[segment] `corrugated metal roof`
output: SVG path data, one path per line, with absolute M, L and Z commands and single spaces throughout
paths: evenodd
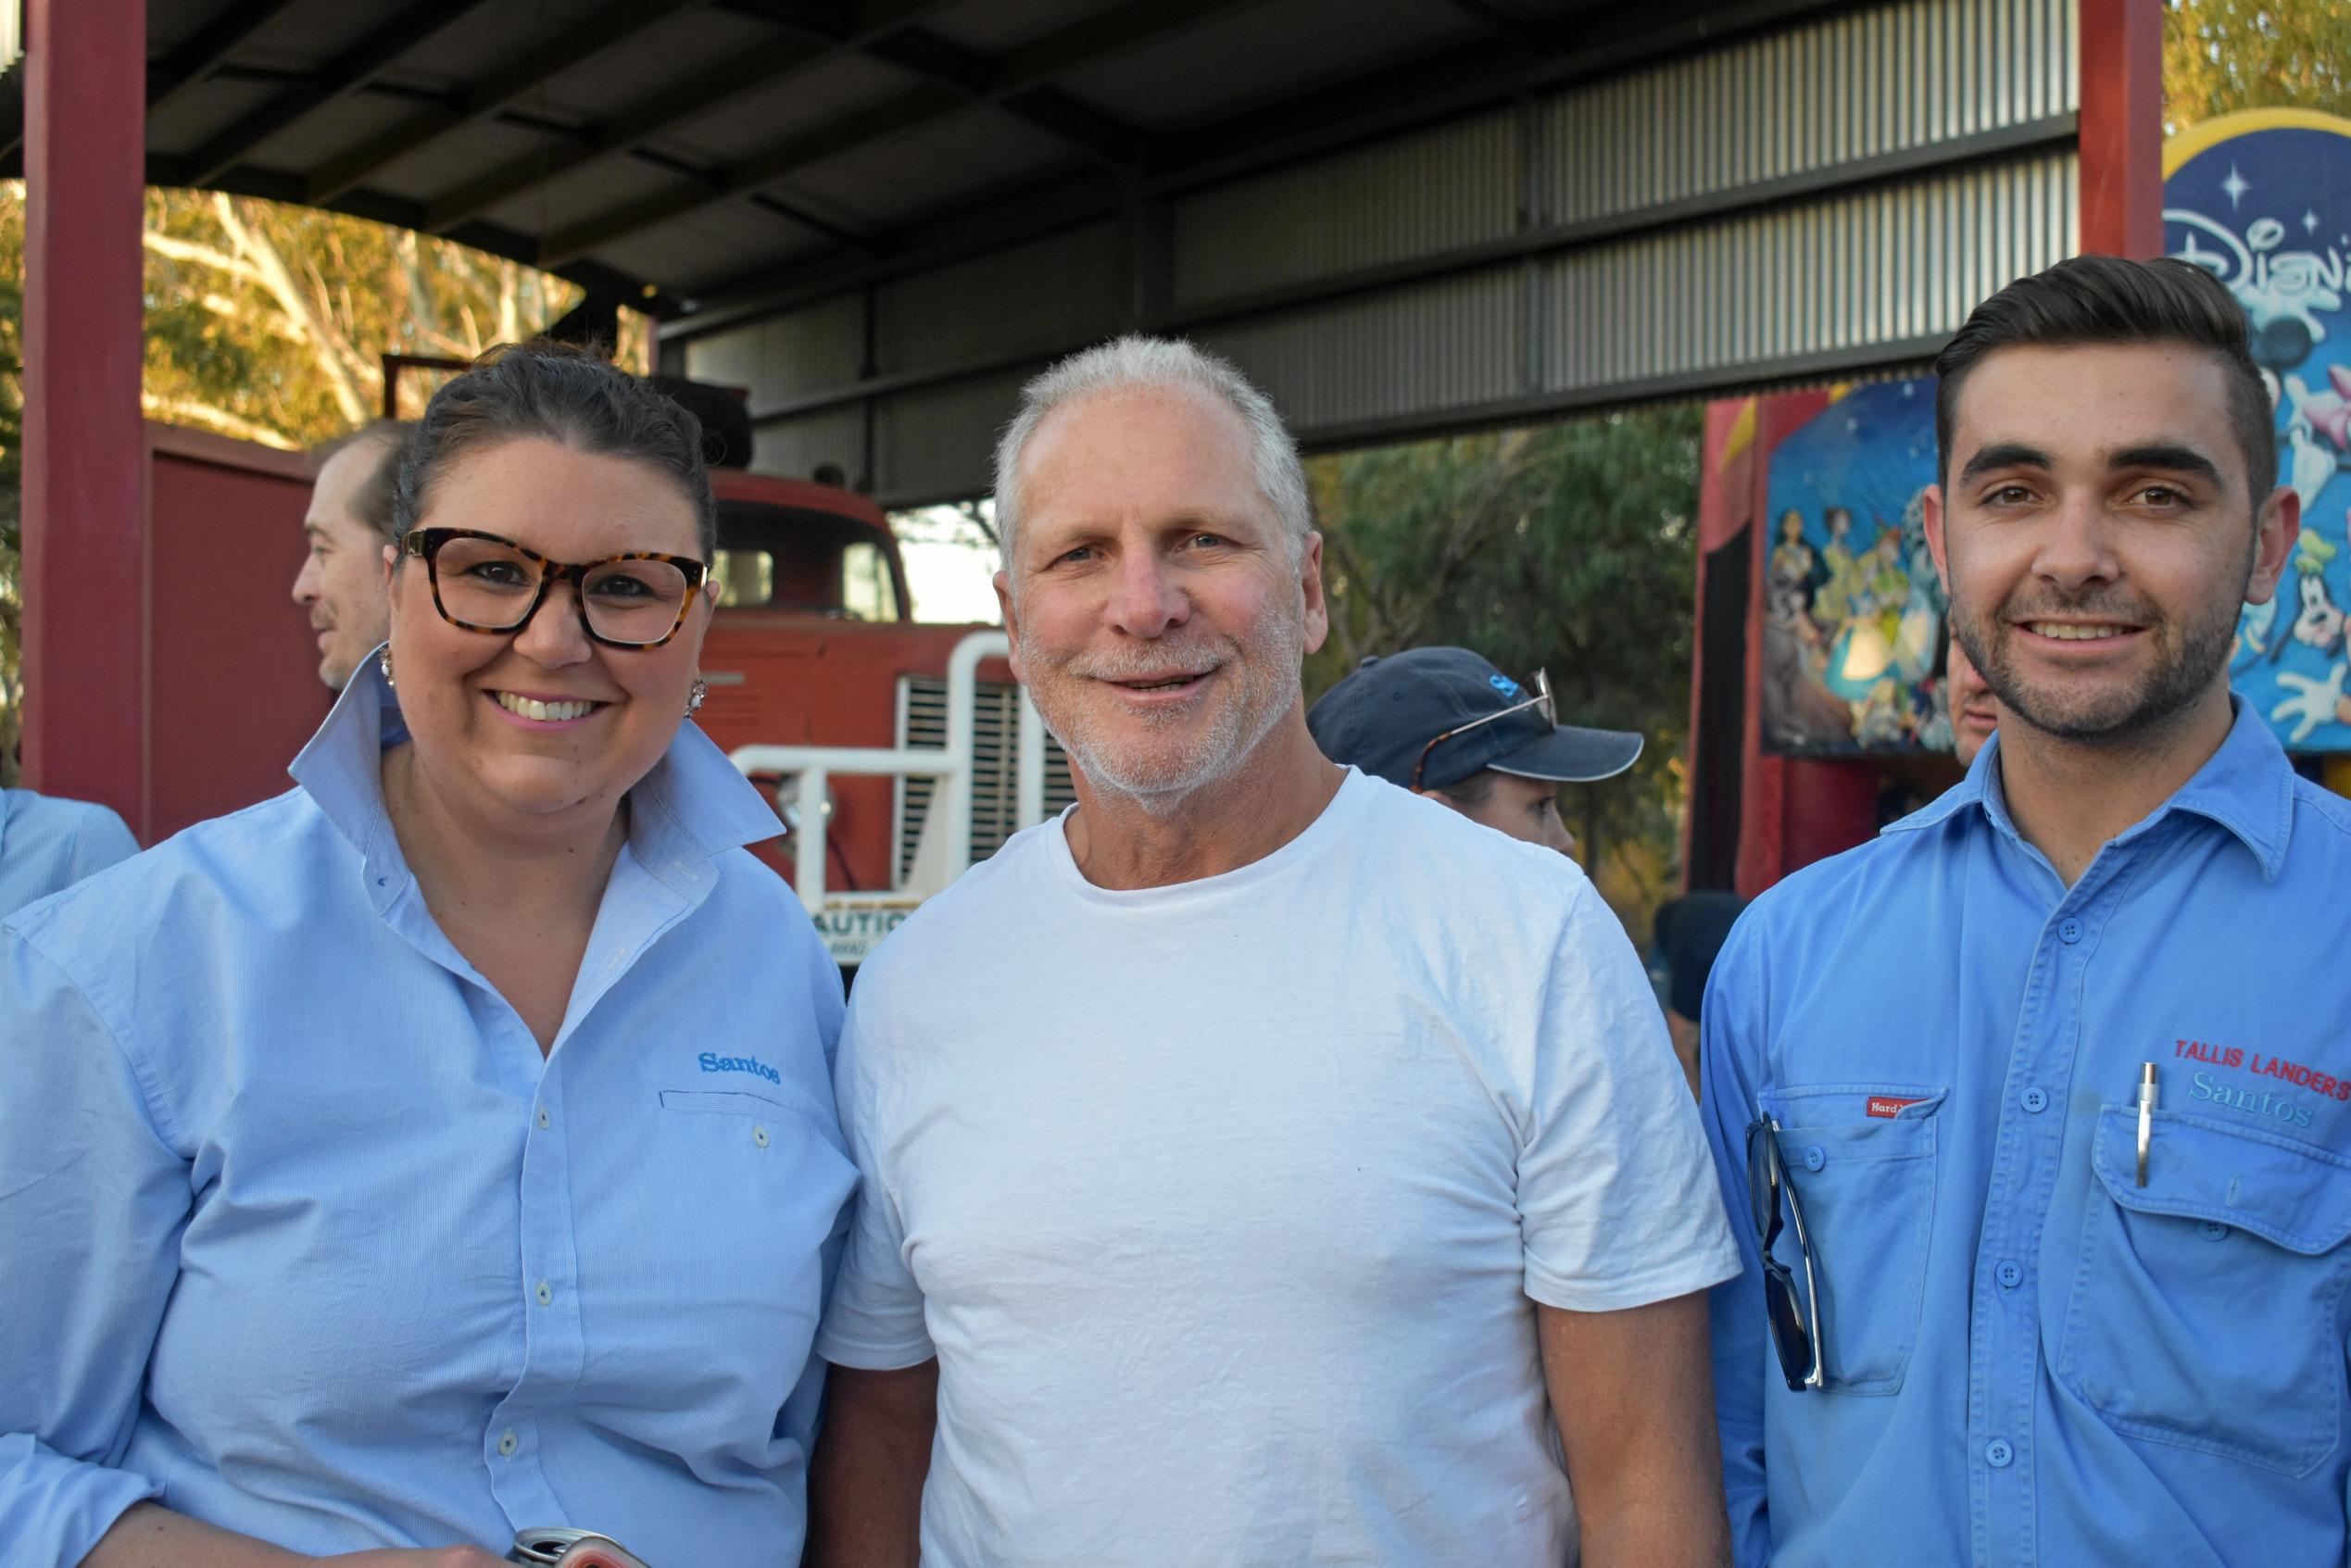
M 149 178 L 336 207 L 535 262 L 662 318 L 665 361 L 749 390 L 763 468 L 836 461 L 894 504 L 974 493 L 1017 383 L 1044 359 L 1119 329 L 1182 331 L 1224 348 L 1265 383 L 1304 440 L 1322 445 L 1517 418 L 1609 401 L 1916 361 L 1987 291 L 2078 245 L 2079 0 L 150 0 Z
M 450 235 L 574 277 L 672 315 L 687 303 L 681 291 L 758 285 L 770 265 L 849 266 L 930 243 L 945 229 L 994 222 L 1009 205 L 1064 199 L 1059 185 L 1084 186 L 1100 206 L 1143 173 L 1162 179 L 1197 155 L 1229 159 L 1257 121 L 1311 108 L 1327 135 L 1389 122 L 1417 100 L 1396 79 L 1426 70 L 1429 112 L 1452 112 L 1468 81 L 1500 100 L 1571 56 L 1593 0 L 880 0 L 823 6 L 776 0 L 150 0 L 150 180 L 308 202 Z M 1719 12 L 1748 19 L 1822 7 L 1822 0 L 1653 0 L 1657 26 L 1687 29 Z M 0 82 L 0 116 L 21 116 L 21 69 Z M 20 135 L 0 160 L 0 176 L 20 171 Z

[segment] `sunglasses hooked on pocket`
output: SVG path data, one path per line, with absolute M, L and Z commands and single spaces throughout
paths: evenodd
M 1818 1286 L 1814 1255 L 1797 1194 L 1786 1173 L 1778 1139 L 1779 1123 L 1765 1112 L 1747 1128 L 1747 1161 L 1752 1219 L 1758 1236 L 1768 1328 L 1788 1387 L 1795 1392 L 1823 1388 L 1823 1354 Z M 1773 1246 L 1783 1230 L 1782 1210 L 1796 1245 L 1803 1273 L 1803 1291 L 1799 1294 L 1794 1272 L 1773 1257 Z

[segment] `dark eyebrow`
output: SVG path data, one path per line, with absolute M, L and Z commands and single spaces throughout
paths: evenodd
M 2172 443 L 2155 443 L 2119 449 L 2109 456 L 2109 467 L 2116 469 L 2155 469 L 2195 476 L 2217 488 L 2225 484 L 2224 478 L 2211 460 L 2191 447 Z
M 2046 452 L 2019 443 L 2003 441 L 1980 448 L 1968 460 L 1958 476 L 1959 483 L 1967 483 L 1984 472 L 2001 469 L 2017 468 L 2054 469 L 2054 461 Z

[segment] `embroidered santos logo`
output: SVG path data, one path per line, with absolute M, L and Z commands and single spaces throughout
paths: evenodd
M 772 1084 L 780 1085 L 781 1080 L 777 1070 L 753 1058 L 721 1057 L 705 1051 L 697 1058 L 700 1070 L 707 1073 L 741 1072 L 761 1077 Z
M 2255 1116 L 2273 1118 L 2288 1125 L 2306 1128 L 2313 1124 L 2312 1108 L 2293 1098 L 2265 1090 L 2257 1090 L 2217 1082 L 2207 1071 L 2194 1073 L 2190 1095 L 2193 1099 L 2219 1104 Z

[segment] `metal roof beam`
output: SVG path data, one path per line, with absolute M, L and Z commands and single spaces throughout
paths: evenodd
M 187 159 L 194 184 L 211 187 L 260 144 L 318 107 L 361 88 L 409 51 L 484 5 L 487 0 L 432 0 L 397 15 L 326 64 L 307 84 L 281 95 L 213 138 Z
M 219 13 L 159 61 L 149 66 L 145 102 L 151 112 L 184 88 L 209 78 L 241 46 L 299 0 L 239 0 Z
M 627 154 L 665 132 L 754 91 L 767 88 L 906 24 L 921 15 L 942 7 L 949 0 L 874 0 L 859 7 L 853 23 L 844 33 L 830 37 L 796 33 L 748 53 L 719 70 L 638 100 L 613 119 L 586 130 L 579 145 L 558 152 L 522 157 L 425 206 L 425 228 L 442 233 L 537 185 L 602 160 Z
M 801 169 L 945 118 L 974 103 L 997 103 L 1046 87 L 1058 76 L 1162 40 L 1213 18 L 1264 0 L 1133 0 L 1098 17 L 1087 18 L 992 61 L 985 88 L 976 94 L 937 85 L 920 88 L 819 131 L 772 145 L 733 166 L 721 188 L 670 192 L 631 204 L 548 236 L 547 254 L 551 262 L 569 260 L 635 233 L 752 193 Z
M 150 113 L 184 88 L 208 79 L 223 66 L 234 51 L 299 0 L 237 0 L 160 60 L 149 63 L 145 100 Z M 20 148 L 23 135 L 23 82 L 25 69 L 21 63 L 7 71 L 5 82 L 0 82 L 0 165 L 8 169 L 7 178 L 21 178 Z
M 495 118 L 500 111 L 578 65 L 655 26 L 674 13 L 702 0 L 615 0 L 612 4 L 458 94 L 454 102 L 425 110 L 312 173 L 305 182 L 303 200 L 310 205 L 324 205 L 344 194 L 381 169 L 434 144 L 445 136 Z
M 1853 8 L 1856 0 L 1752 0 L 1728 6 L 1701 0 L 1650 0 L 1637 18 L 1582 25 L 1583 45 L 1569 58 L 1534 56 L 1524 45 L 1481 44 L 1340 85 L 1276 116 L 1250 112 L 1144 149 L 1141 196 L 1152 197 L 1267 170 L 1377 135 L 1468 112 L 1540 87 L 1553 87 L 1815 13 Z M 689 337 L 903 273 L 948 264 L 1116 211 L 1118 186 L 1099 175 L 1087 175 L 926 216 L 879 240 L 880 259 L 821 258 L 783 270 L 753 270 L 702 288 L 673 290 L 701 307 L 679 320 L 677 331 Z
M 1053 87 L 1040 86 L 997 98 L 998 106 L 1111 168 L 1123 167 L 1139 149 L 1142 138 L 1135 130 Z M 864 52 L 915 76 L 957 89 L 975 103 L 988 101 L 998 62 L 925 31 L 911 29 L 868 46 Z

